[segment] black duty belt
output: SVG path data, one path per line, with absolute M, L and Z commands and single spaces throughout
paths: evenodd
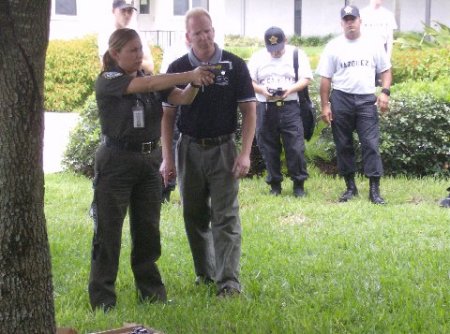
M 204 147 L 217 146 L 234 139 L 235 135 L 233 134 L 229 134 L 215 137 L 205 138 L 196 138 L 188 135 L 182 134 L 182 138 L 186 138 L 191 142 L 193 142 L 200 145 Z
M 299 102 L 296 100 L 290 100 L 286 101 L 280 100 L 279 101 L 267 102 L 261 102 L 268 106 L 272 106 L 281 107 L 285 105 L 297 103 Z
M 130 142 L 122 141 L 112 138 L 105 136 L 104 138 L 104 142 L 107 147 L 112 147 L 120 149 L 127 151 L 143 153 L 148 154 L 160 146 L 160 142 L 159 139 L 153 141 L 145 142 Z

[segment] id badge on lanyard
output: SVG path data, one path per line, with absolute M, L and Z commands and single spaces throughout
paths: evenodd
M 132 107 L 133 117 L 133 127 L 136 128 L 143 128 L 145 127 L 144 108 L 143 104 L 138 100 L 136 100 L 136 104 Z

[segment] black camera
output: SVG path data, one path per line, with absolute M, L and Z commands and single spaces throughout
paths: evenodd
M 223 61 L 213 64 L 209 64 L 210 68 L 210 69 L 216 76 L 221 75 L 222 75 L 227 71 L 232 70 L 232 63 L 229 61 Z
M 268 92 L 274 96 L 280 96 L 280 97 L 284 95 L 285 92 L 286 91 L 281 88 L 274 89 L 270 88 L 268 88 Z

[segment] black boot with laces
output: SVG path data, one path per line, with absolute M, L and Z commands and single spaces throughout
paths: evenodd
M 354 175 L 352 174 L 353 175 L 348 175 L 344 176 L 345 183 L 347 188 L 344 193 L 340 196 L 339 201 L 340 202 L 346 202 L 358 195 L 358 191 L 355 182 Z
M 379 190 L 380 178 L 378 177 L 371 177 L 369 180 L 370 187 L 369 190 L 369 197 L 370 201 L 374 204 L 383 205 L 387 203 L 384 200 L 380 195 Z

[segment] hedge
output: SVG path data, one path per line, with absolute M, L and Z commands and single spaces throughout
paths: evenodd
M 96 36 L 91 35 L 81 39 L 65 40 L 54 40 L 50 41 L 46 57 L 44 92 L 45 99 L 44 106 L 45 110 L 50 111 L 71 111 L 78 110 L 82 107 L 86 100 L 92 93 L 95 79 L 100 69 L 100 64 L 97 51 Z
M 440 77 L 450 77 L 450 46 L 441 48 L 435 48 L 415 49 L 403 50 L 398 48 L 394 48 L 392 61 L 393 67 L 393 76 L 394 84 L 404 82 L 410 80 L 418 81 L 423 80 L 435 80 Z
M 92 93 L 94 89 L 94 83 L 98 74 L 101 70 L 99 61 L 96 35 L 90 35 L 80 39 L 66 40 L 54 40 L 50 41 L 46 57 L 45 77 L 44 88 L 45 99 L 44 108 L 48 111 L 66 111 L 64 112 L 80 111 L 83 107 L 87 99 Z M 163 53 L 161 48 L 157 46 L 152 46 L 151 51 L 154 59 L 155 67 L 155 72 L 159 71 Z

